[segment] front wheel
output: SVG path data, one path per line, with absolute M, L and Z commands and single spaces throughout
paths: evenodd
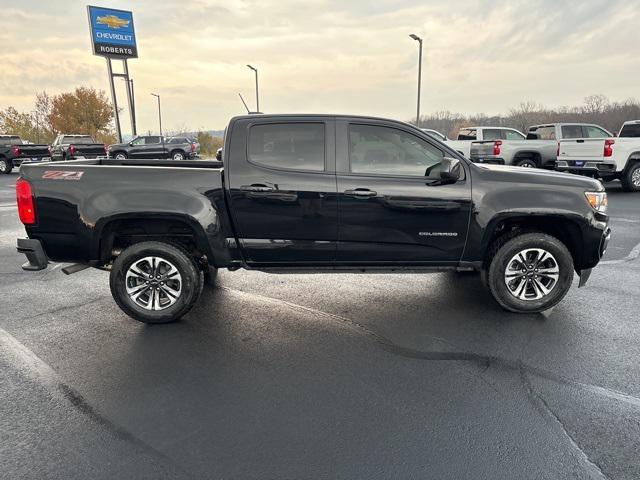
M 8 174 L 12 172 L 13 166 L 12 162 L 6 159 L 0 159 L 0 174 Z
M 119 152 L 115 154 L 115 159 L 122 160 L 128 159 L 127 158 L 127 154 L 123 152 Z
M 624 190 L 630 192 L 636 192 L 640 191 L 640 161 L 630 165 L 624 173 L 621 179 L 622 185 Z
M 185 156 L 183 152 L 179 151 L 175 151 L 171 153 L 171 155 L 172 159 L 176 161 L 180 161 L 185 159 Z
M 193 259 L 184 251 L 174 245 L 153 241 L 149 241 L 132 245 L 123 251 L 115 260 L 110 275 L 110 286 L 113 298 L 121 309 L 128 315 L 136 320 L 146 323 L 168 323 L 178 320 L 192 308 L 202 291 L 202 275 Z
M 506 310 L 519 313 L 535 313 L 547 310 L 558 304 L 567 294 L 572 282 L 574 269 L 572 256 L 565 245 L 555 237 L 542 233 L 528 233 L 520 235 L 494 247 L 494 254 L 489 265 L 487 275 L 487 284 L 495 300 Z

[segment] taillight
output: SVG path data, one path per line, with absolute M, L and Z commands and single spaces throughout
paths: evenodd
M 494 142 L 493 147 L 493 155 L 496 156 L 500 155 L 501 153 L 501 149 L 502 141 L 500 140 L 498 140 Z
M 196 145 L 193 143 L 190 144 L 191 150 L 192 153 L 196 151 Z
M 68 151 L 69 153 L 69 155 L 74 156 L 76 152 L 76 147 L 73 145 L 69 145 Z
M 18 179 L 16 182 L 16 192 L 18 211 L 20 220 L 23 224 L 28 225 L 35 224 L 35 211 L 32 191 L 30 183 L 23 179 Z
M 613 148 L 612 148 L 615 143 L 615 140 L 610 139 L 606 139 L 605 141 L 604 148 L 604 157 L 611 157 L 613 154 Z
M 15 145 L 11 147 L 11 151 L 13 156 L 17 156 L 16 157 L 21 155 L 21 149 L 17 146 Z
M 108 152 L 108 148 L 106 144 L 103 145 L 104 153 L 106 156 Z
M 52 154 L 52 149 L 50 145 L 48 148 L 48 153 L 50 157 Z
M 559 157 L 560 155 L 560 142 L 558 142 L 557 145 L 557 152 L 556 156 Z

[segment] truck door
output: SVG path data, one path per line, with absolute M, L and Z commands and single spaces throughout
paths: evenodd
M 335 128 L 333 117 L 280 117 L 270 120 L 266 117 L 237 120 L 234 124 L 224 160 L 226 181 L 229 191 L 230 211 L 245 259 L 250 264 L 281 266 L 292 264 L 320 265 L 335 262 L 337 231 L 337 209 L 335 163 Z
M 439 184 L 439 165 L 446 153 L 425 135 L 421 135 L 392 122 L 355 119 L 336 122 L 337 149 L 337 175 L 339 227 L 337 260 L 344 264 L 369 264 L 402 263 L 407 265 L 456 264 L 462 256 L 466 240 L 471 208 L 471 189 L 468 168 L 464 163 L 464 177 L 454 184 Z

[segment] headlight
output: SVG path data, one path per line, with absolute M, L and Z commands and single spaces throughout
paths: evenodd
M 607 192 L 585 192 L 586 199 L 592 208 L 598 212 L 605 214 L 607 212 L 608 202 Z

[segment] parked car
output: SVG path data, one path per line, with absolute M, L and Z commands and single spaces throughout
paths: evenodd
M 507 138 L 490 141 L 472 142 L 470 159 L 475 162 L 511 165 L 532 168 L 555 168 L 558 154 L 559 139 L 568 138 L 603 138 L 612 135 L 600 126 L 588 124 L 579 124 L 557 123 L 529 127 L 526 139 L 512 139 Z
M 18 167 L 24 163 L 39 162 L 45 160 L 49 160 L 50 156 L 49 146 L 44 144 L 40 145 L 25 143 L 19 136 L 13 135 L 0 135 L 0 174 L 9 174 L 13 169 Z
M 623 188 L 627 191 L 640 192 L 640 119 L 624 123 L 617 137 L 597 138 L 566 139 L 560 141 L 557 165 L 557 170 L 578 174 L 587 175 L 607 181 L 617 179 L 621 181 Z
M 135 158 L 144 159 L 154 159 L 171 158 L 174 160 L 182 160 L 196 157 L 199 153 L 200 146 L 197 142 L 190 138 L 185 136 L 167 137 L 157 136 L 139 136 L 127 143 L 110 145 L 108 149 L 109 157 L 119 159 Z
M 422 128 L 421 130 L 436 139 L 444 142 L 448 140 L 448 138 L 443 134 L 437 131 L 438 130 L 428 129 Z
M 475 127 L 466 127 L 460 129 L 456 140 L 447 140 L 449 145 L 467 158 L 471 158 L 471 146 L 473 142 L 483 141 L 504 140 L 511 140 L 524 139 L 525 135 L 521 132 L 515 129 L 503 127 L 489 127 L 477 126 Z
M 215 268 L 244 268 L 275 273 L 300 272 L 386 272 L 460 270 L 481 270 L 492 295 L 503 308 L 516 312 L 541 312 L 558 304 L 570 289 L 575 270 L 583 286 L 606 249 L 609 239 L 606 192 L 598 180 L 553 172 L 473 163 L 415 127 L 398 121 L 364 117 L 317 115 L 246 115 L 231 119 L 224 142 L 224 172 L 219 162 L 199 161 L 146 160 L 143 167 L 133 160 L 87 160 L 47 166 L 27 166 L 16 184 L 19 214 L 29 238 L 18 240 L 18 250 L 27 256 L 26 270 L 44 270 L 49 260 L 76 263 L 62 271 L 70 273 L 90 266 L 110 270 L 110 288 L 115 301 L 125 313 L 142 322 L 161 323 L 175 320 L 186 314 L 199 298 L 204 274 Z
M 51 146 L 51 157 L 53 161 L 65 161 L 77 159 L 87 159 L 104 158 L 107 153 L 106 145 L 96 142 L 90 135 L 64 134 L 58 135 Z

